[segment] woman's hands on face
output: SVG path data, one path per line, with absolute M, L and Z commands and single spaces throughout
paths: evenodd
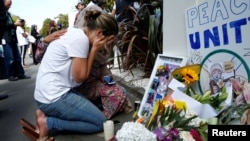
M 115 36 L 113 35 L 107 36 L 105 37 L 104 35 L 101 35 L 97 36 L 95 39 L 94 37 L 92 48 L 98 50 L 99 50 L 106 47 L 106 45 L 107 45 L 113 42 L 115 38 Z
M 50 34 L 43 39 L 43 42 L 48 43 L 49 43 L 59 38 L 60 38 L 60 36 L 64 35 L 66 33 L 67 29 L 63 29 L 58 31 L 51 33 L 53 34 Z

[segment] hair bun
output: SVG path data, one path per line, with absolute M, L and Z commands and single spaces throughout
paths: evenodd
M 86 11 L 85 21 L 86 20 L 87 21 L 92 20 L 96 20 L 101 14 L 101 12 L 96 10 L 92 10 L 90 11 Z

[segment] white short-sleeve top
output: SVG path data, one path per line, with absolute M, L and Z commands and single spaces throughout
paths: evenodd
M 72 76 L 71 68 L 72 62 L 72 57 L 83 58 L 87 58 L 89 51 L 89 41 L 83 30 L 79 28 L 75 28 L 71 27 L 72 28 L 68 28 L 67 32 L 62 36 L 58 39 L 50 43 L 47 49 L 39 68 L 36 80 L 36 84 L 34 98 L 38 101 L 42 103 L 46 103 L 46 104 L 54 102 L 60 98 L 64 94 L 74 87 L 80 85 L 79 83 L 75 82 Z

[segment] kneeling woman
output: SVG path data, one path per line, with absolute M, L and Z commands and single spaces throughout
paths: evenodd
M 63 131 L 71 131 L 85 133 L 95 133 L 103 130 L 103 123 L 106 119 L 103 113 L 85 97 L 73 90 L 74 87 L 78 86 L 88 78 L 94 58 L 97 52 L 105 47 L 105 44 L 110 44 L 115 38 L 118 32 L 118 26 L 116 20 L 111 15 L 97 11 L 87 11 L 83 20 L 85 21 L 82 27 L 74 28 L 68 28 L 66 33 L 58 39 L 50 43 L 48 48 L 42 61 L 38 72 L 34 97 L 40 110 L 37 113 L 37 123 L 39 130 L 39 137 L 42 138 L 47 137 L 50 130 Z

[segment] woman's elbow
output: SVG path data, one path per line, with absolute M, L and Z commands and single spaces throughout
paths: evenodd
M 74 77 L 74 79 L 77 83 L 81 83 L 85 81 L 87 78 L 87 76 L 78 76 Z

